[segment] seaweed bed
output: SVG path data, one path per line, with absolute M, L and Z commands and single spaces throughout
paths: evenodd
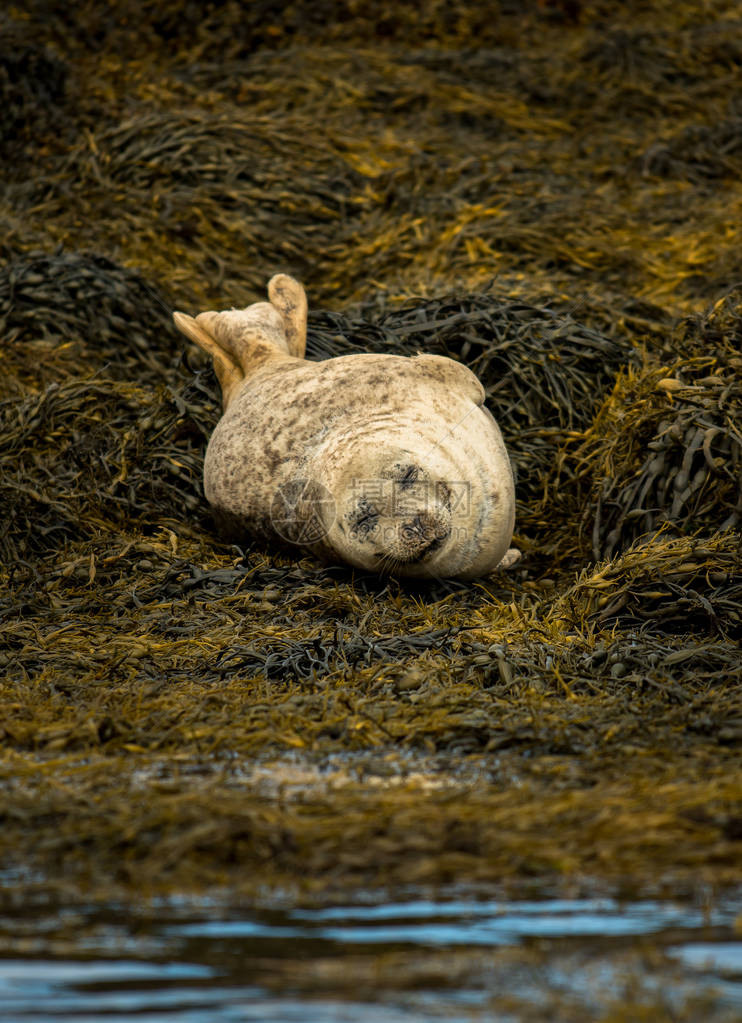
M 83 3 L 31 0 L 7 18 L 0 37 L 0 221 L 1 425 L 0 861 L 17 889 L 43 882 L 115 897 L 219 886 L 247 894 L 290 892 L 293 899 L 330 899 L 350 890 L 458 882 L 605 882 L 634 891 L 742 881 L 742 566 L 739 530 L 742 511 L 742 25 L 735 2 L 434 3 L 320 0 L 276 4 Z M 223 308 L 256 300 L 274 271 L 295 272 L 309 290 L 311 357 L 361 350 L 450 353 L 480 375 L 518 471 L 518 568 L 471 585 L 438 582 L 414 588 L 251 544 L 228 546 L 215 537 L 199 484 L 203 449 L 219 413 L 213 372 L 171 327 L 170 309 Z

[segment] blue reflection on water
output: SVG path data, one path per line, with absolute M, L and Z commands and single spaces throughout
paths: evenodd
M 742 941 L 732 942 L 715 943 L 705 942 L 691 942 L 671 950 L 669 954 L 678 959 L 691 968 L 729 975 L 742 977 Z
M 721 923 L 734 918 L 734 913 L 716 909 L 710 916 L 698 909 L 650 901 L 622 905 L 611 898 L 569 900 L 561 899 L 512 903 L 493 901 L 456 901 L 447 903 L 422 900 L 380 905 L 339 907 L 291 912 L 288 917 L 296 923 L 287 926 L 286 922 L 274 925 L 253 920 L 205 920 L 176 926 L 172 931 L 183 936 L 261 938 L 295 938 L 362 943 L 407 943 L 444 946 L 467 945 L 483 946 L 512 944 L 525 937 L 557 937 L 624 936 L 654 933 L 671 926 L 694 928 L 710 922 Z
M 320 998 L 286 997 L 274 996 L 254 986 L 231 986 L 225 983 L 208 986 L 189 985 L 189 981 L 214 976 L 214 971 L 192 964 L 147 964 L 131 962 L 40 961 L 42 960 L 0 960 L 0 1019 L 5 1023 L 108 1023 L 115 1019 L 119 1023 L 194 1023 L 436 1023 L 444 1018 L 451 1023 L 470 1023 L 471 1018 L 451 1011 L 451 999 L 447 1000 L 444 1017 L 439 1012 Z M 141 988 L 136 987 L 137 982 L 150 982 Z
M 494 1013 L 488 999 L 495 993 L 546 1004 L 555 992 L 578 998 L 584 1007 L 595 990 L 618 997 L 622 985 L 620 951 L 632 936 L 655 935 L 651 941 L 686 972 L 687 984 L 677 997 L 712 989 L 733 1012 L 742 1004 L 742 942 L 735 940 L 734 924 L 742 906 L 739 898 L 708 909 L 649 900 L 625 903 L 609 898 L 509 901 L 461 899 L 447 901 L 412 899 L 395 903 L 290 910 L 236 916 L 209 901 L 175 907 L 143 922 L 114 911 L 88 931 L 74 932 L 76 916 L 85 917 L 85 908 L 77 906 L 72 917 L 60 906 L 35 921 L 36 933 L 53 938 L 56 925 L 80 955 L 0 958 L 0 1020 L 4 1023 L 163 1023 L 327 1023 L 466 1023 L 483 1019 L 511 1023 L 515 1017 Z M 475 985 L 449 982 L 444 966 L 453 949 L 515 946 L 529 939 L 574 939 L 545 947 L 553 949 L 524 985 L 508 967 L 490 991 L 481 980 Z M 375 1003 L 364 1002 L 351 987 L 353 956 L 388 956 L 385 947 L 402 949 L 403 958 L 417 950 L 437 949 L 439 977 L 434 972 L 421 989 L 385 991 L 381 974 Z M 335 979 L 320 989 L 290 980 L 276 986 L 276 971 L 300 963 L 304 966 L 332 962 L 341 964 Z M 647 960 L 638 979 L 652 992 L 663 992 L 664 974 Z M 263 970 L 271 960 L 272 983 Z M 90 908 L 91 919 L 102 910 Z

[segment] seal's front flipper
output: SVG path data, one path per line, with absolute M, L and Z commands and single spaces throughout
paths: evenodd
M 430 354 L 421 354 L 413 357 L 413 363 L 422 369 L 428 377 L 439 381 L 450 390 L 468 398 L 476 405 L 481 406 L 485 399 L 485 391 L 480 381 L 468 367 L 447 357 Z
M 496 571 L 506 570 L 512 567 L 520 561 L 522 556 L 521 552 L 518 548 L 512 547 L 507 550 L 507 551 L 497 566 L 495 570 Z
M 197 345 L 212 358 L 215 371 L 222 391 L 223 405 L 225 410 L 244 379 L 244 374 L 239 366 L 232 356 L 196 319 L 181 312 L 175 311 L 172 316 L 177 329 Z
M 307 315 L 308 310 L 306 294 L 302 285 L 287 274 L 277 274 L 268 282 L 268 295 L 271 303 L 278 311 L 283 319 L 289 353 L 298 358 L 305 358 Z

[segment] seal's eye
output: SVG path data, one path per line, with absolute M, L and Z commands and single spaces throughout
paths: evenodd
M 367 500 L 362 500 L 358 504 L 353 514 L 350 518 L 350 523 L 351 533 L 362 539 L 366 538 L 375 528 L 378 522 L 379 517 L 379 513 Z
M 395 467 L 394 480 L 399 486 L 403 490 L 413 485 L 420 478 L 420 469 L 417 465 L 408 464 Z

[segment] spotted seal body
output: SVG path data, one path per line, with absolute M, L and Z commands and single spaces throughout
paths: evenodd
M 258 303 L 243 310 L 203 313 L 194 319 L 175 312 L 176 326 L 211 355 L 222 388 L 224 412 L 207 446 L 204 471 L 205 494 L 222 529 L 237 538 L 240 534 L 288 540 L 332 561 L 342 561 L 362 569 L 407 576 L 473 578 L 517 561 L 518 552 L 509 548 L 514 525 L 514 487 L 510 464 L 499 429 L 484 405 L 484 390 L 469 369 L 443 356 L 349 355 L 317 363 L 304 360 L 307 302 L 302 286 L 284 274 L 269 282 L 269 303 Z

